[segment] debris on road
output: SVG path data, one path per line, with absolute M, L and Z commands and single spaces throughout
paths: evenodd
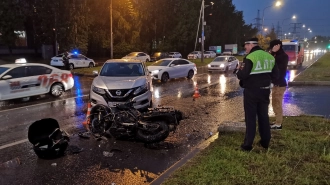
M 103 151 L 103 155 L 106 157 L 113 157 L 114 153 L 114 152 Z
M 71 152 L 72 154 L 76 154 L 82 152 L 83 150 L 83 148 L 79 148 L 78 146 L 73 145 L 69 145 L 67 150 Z
M 91 133 L 87 131 L 87 132 L 80 133 L 82 132 L 78 133 L 78 136 L 85 139 L 89 139 L 91 137 Z
M 0 165 L 0 169 L 7 168 L 14 168 L 20 165 L 21 163 L 19 159 L 20 158 L 15 158 L 13 159 L 8 161 L 1 164 Z

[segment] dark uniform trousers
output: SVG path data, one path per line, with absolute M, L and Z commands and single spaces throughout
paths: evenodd
M 251 150 L 253 142 L 255 137 L 256 131 L 256 119 L 258 119 L 258 125 L 259 133 L 261 138 L 260 143 L 263 147 L 268 147 L 271 137 L 270 127 L 269 123 L 268 108 L 270 101 L 269 99 L 270 95 L 270 89 L 252 88 L 244 88 L 244 108 L 245 112 L 246 132 L 244 142 L 242 146 L 244 149 Z

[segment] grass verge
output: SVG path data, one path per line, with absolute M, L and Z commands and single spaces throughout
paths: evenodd
M 244 138 L 244 134 L 237 132 L 220 133 L 218 138 L 189 162 L 174 172 L 163 184 L 167 185 L 178 184 L 250 184 L 258 185 L 269 184 L 280 184 L 284 185 L 301 184 L 330 184 L 330 128 L 330 121 L 324 118 L 318 117 L 300 116 L 298 117 L 287 117 L 285 120 L 284 129 L 280 131 L 272 131 L 272 139 L 270 148 L 267 151 L 260 147 L 256 147 L 250 152 L 243 152 L 235 149 L 240 145 Z M 255 140 L 259 140 L 258 135 Z
M 295 78 L 294 81 L 330 81 L 330 54 L 329 52 L 325 54 L 316 62 L 302 73 Z

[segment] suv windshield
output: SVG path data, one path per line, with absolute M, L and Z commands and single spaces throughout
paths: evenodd
M 143 76 L 145 75 L 142 64 L 140 63 L 118 63 L 112 62 L 110 63 L 106 63 L 103 67 L 100 73 L 100 76 L 123 77 L 136 76 Z
M 9 69 L 10 68 L 4 67 L 0 67 L 0 75 Z
M 286 51 L 295 51 L 295 45 L 282 45 L 283 50 Z
M 173 60 L 159 60 L 157 61 L 150 66 L 166 66 Z

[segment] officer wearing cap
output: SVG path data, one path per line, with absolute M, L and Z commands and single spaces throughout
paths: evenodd
M 285 90 L 286 90 L 287 83 L 286 78 L 285 80 L 287 70 L 288 62 L 288 56 L 284 51 L 282 48 L 282 42 L 277 39 L 270 42 L 270 46 L 269 49 L 271 53 L 275 58 L 275 62 L 278 67 L 279 71 L 279 78 L 277 79 L 273 79 L 272 82 L 275 85 L 272 89 L 272 105 L 275 115 L 276 121 L 272 124 L 271 129 L 281 130 L 282 128 L 283 115 L 282 102 Z
M 239 83 L 242 88 L 244 88 L 243 96 L 244 98 L 244 106 L 246 127 L 245 138 L 243 143 L 240 149 L 244 151 L 251 151 L 256 131 L 256 122 L 258 118 L 258 121 L 259 134 L 262 139 L 258 142 L 262 147 L 267 149 L 269 145 L 271 137 L 268 112 L 268 108 L 270 101 L 270 91 L 272 79 L 276 79 L 278 75 L 278 70 L 275 64 L 275 58 L 270 54 L 258 46 L 258 38 L 251 38 L 244 43 L 244 47 L 247 54 L 240 65 L 238 65 L 236 72 L 237 77 L 240 81 Z

